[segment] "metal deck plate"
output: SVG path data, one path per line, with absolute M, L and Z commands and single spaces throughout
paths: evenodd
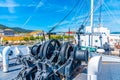
M 10 63 L 9 67 L 10 65 L 9 70 L 9 72 L 7 73 L 3 73 L 2 69 L 0 69 L 0 80 L 11 80 L 16 77 L 19 72 L 21 68 L 21 65 L 17 65 L 13 64 L 15 63 L 15 60 L 10 60 L 9 64 Z M 0 61 L 0 63 L 1 63 L 1 62 Z
M 105 62 L 107 63 L 103 63 L 102 68 L 102 72 L 101 72 L 98 80 L 120 80 L 120 63 L 109 63 Z M 10 80 L 16 77 L 19 72 L 21 68 L 21 65 L 16 65 L 18 66 L 12 66 L 9 68 L 9 72 L 7 73 L 3 73 L 1 69 L 0 71 L 0 80 Z M 76 76 L 73 80 L 87 80 L 87 71 L 88 70 L 84 71 Z M 11 61 L 11 65 L 13 62 L 15 61 Z
M 120 80 L 120 63 L 103 63 L 102 71 L 100 77 L 99 75 L 99 80 Z

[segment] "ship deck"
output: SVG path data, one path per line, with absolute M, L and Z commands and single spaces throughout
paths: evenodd
M 119 77 L 120 73 L 120 62 L 103 62 L 102 65 L 102 70 L 100 74 L 101 74 L 98 78 L 98 80 L 120 80 L 120 75 Z M 10 60 L 9 64 L 10 62 L 9 72 L 7 73 L 3 73 L 1 68 L 0 70 L 0 80 L 11 80 L 16 77 L 20 70 L 22 66 L 20 65 L 15 65 L 14 67 L 14 64 L 15 60 Z M 76 76 L 73 80 L 87 80 L 87 70 L 84 70 Z
M 1 67 L 2 63 L 1 65 L 2 62 L 0 62 L 0 80 L 11 80 L 16 77 L 20 70 L 22 66 L 20 65 L 16 65 L 15 62 L 17 60 L 14 59 L 12 60 L 10 60 L 9 63 L 9 72 L 5 73 L 2 71 L 2 65 Z

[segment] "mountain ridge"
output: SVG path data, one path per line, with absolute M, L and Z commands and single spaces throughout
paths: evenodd
M 29 30 L 17 27 L 12 27 L 12 28 L 2 24 L 0 24 L 0 29 L 4 29 L 2 30 L 7 29 L 12 29 L 14 32 L 19 33 L 28 33 L 33 31 L 34 30 Z

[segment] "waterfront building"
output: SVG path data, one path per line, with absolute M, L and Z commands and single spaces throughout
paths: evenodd
M 28 34 L 28 35 L 36 37 L 38 36 L 42 36 L 43 34 L 44 33 L 40 30 L 36 30 L 38 31 L 34 31 Z
M 4 34 L 4 30 L 0 29 L 0 36 L 3 36 Z
M 14 31 L 11 29 L 5 29 L 4 32 L 4 36 L 14 36 Z

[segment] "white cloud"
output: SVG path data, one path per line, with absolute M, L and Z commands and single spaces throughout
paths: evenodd
M 20 6 L 18 5 L 20 4 L 16 4 L 13 0 L 5 0 L 7 1 L 3 2 L 0 3 L 0 7 L 7 7 L 9 12 L 12 13 L 14 13 L 15 12 L 14 7 Z
M 21 5 L 14 3 L 12 0 L 8 1 L 10 0 L 6 0 L 6 2 L 0 2 L 0 7 L 16 7 Z
M 41 7 L 44 6 L 44 2 L 42 1 L 38 2 L 40 3 L 33 3 L 25 5 L 26 4 L 22 5 L 21 6 L 31 7 L 35 7 L 36 10 Z
M 15 11 L 14 12 L 14 7 L 16 4 L 12 1 L 14 0 L 6 0 L 7 4 L 9 5 L 8 9 L 10 13 L 14 13 Z
M 7 7 L 9 12 L 12 13 L 16 12 L 15 11 L 15 7 L 19 7 L 23 6 L 28 7 L 35 7 L 35 11 L 39 8 L 43 6 L 45 4 L 41 1 L 37 4 L 28 4 L 30 5 L 26 4 L 28 5 L 24 4 L 21 4 L 17 3 L 13 0 L 6 0 L 5 2 L 1 1 L 0 3 L 0 7 Z
M 39 8 L 45 4 L 43 2 L 39 2 L 39 3 L 36 8 Z

